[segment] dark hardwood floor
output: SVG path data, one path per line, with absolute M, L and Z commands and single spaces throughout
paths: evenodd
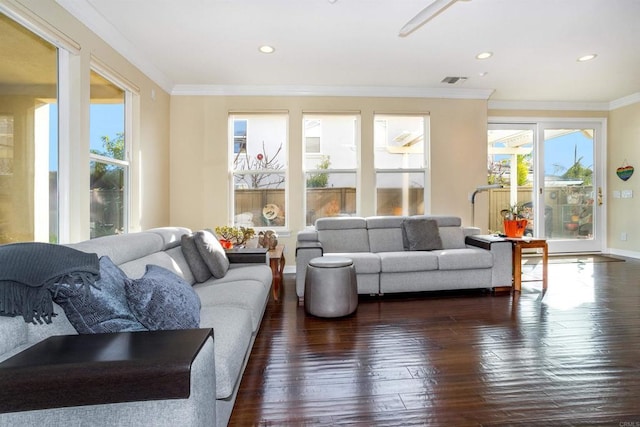
M 281 301 L 270 301 L 238 394 L 230 426 L 319 426 L 342 425 L 385 426 L 434 425 L 438 426 L 581 425 L 640 426 L 640 260 L 621 262 L 549 264 L 549 288 L 543 296 L 540 282 L 523 282 L 523 293 L 495 295 L 479 291 L 361 297 L 356 314 L 342 319 L 311 318 L 297 303 L 293 278 L 287 276 Z M 524 272 L 534 277 L 541 269 L 529 260 Z

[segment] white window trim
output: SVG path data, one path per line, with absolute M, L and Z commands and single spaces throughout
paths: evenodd
M 94 161 L 122 167 L 124 175 L 123 208 L 123 225 L 124 233 L 128 233 L 130 229 L 132 184 L 131 179 L 132 174 L 131 165 L 133 138 L 133 97 L 139 94 L 139 88 L 131 83 L 125 78 L 94 56 L 92 54 L 90 66 L 90 70 L 100 75 L 124 91 L 124 160 L 116 159 L 92 153 L 89 149 L 89 162 Z
M 424 173 L 424 180 L 423 209 L 425 214 L 429 214 L 431 210 L 431 155 L 430 151 L 431 147 L 430 134 L 430 114 L 422 112 L 392 113 L 378 112 L 374 112 L 373 120 L 374 126 L 373 132 L 375 137 L 375 126 L 378 121 L 385 121 L 385 132 L 387 132 L 385 140 L 388 139 L 388 116 L 394 116 L 423 117 L 423 137 L 424 151 L 423 156 L 424 168 L 375 168 L 375 152 L 383 149 L 385 147 L 378 147 L 374 145 L 374 159 L 373 157 L 374 168 L 373 168 L 375 176 L 379 173 L 385 174 L 390 173 Z M 377 209 L 378 202 L 377 197 L 377 190 L 374 194 L 374 209 Z

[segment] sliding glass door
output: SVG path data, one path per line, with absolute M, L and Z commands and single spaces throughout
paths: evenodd
M 558 121 L 551 122 L 513 123 L 490 123 L 488 135 L 489 169 L 489 184 L 500 184 L 504 187 L 491 190 L 490 201 L 490 230 L 502 231 L 502 221 L 505 210 L 516 208 L 520 216 L 528 219 L 526 235 L 534 237 L 544 237 L 548 239 L 550 252 L 601 252 L 605 241 L 604 228 L 603 187 L 603 136 L 603 123 L 599 121 Z

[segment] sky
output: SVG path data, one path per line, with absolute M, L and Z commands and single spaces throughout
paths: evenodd
M 582 166 L 588 168 L 593 168 L 594 164 L 593 151 L 594 151 L 593 140 L 584 136 L 580 131 L 549 140 L 545 144 L 545 159 L 544 163 L 545 171 L 545 175 L 561 175 L 579 159 Z
M 93 104 L 90 108 L 90 148 L 102 151 L 103 147 L 101 137 L 106 135 L 111 139 L 115 138 L 117 133 L 124 132 L 124 104 Z M 50 146 L 57 149 L 50 149 L 50 171 L 57 171 L 58 155 L 57 147 L 58 145 L 58 111 L 57 104 L 51 104 L 50 113 Z

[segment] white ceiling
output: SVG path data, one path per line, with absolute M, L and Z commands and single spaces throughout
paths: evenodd
M 56 0 L 170 93 L 287 94 L 323 94 L 466 97 L 497 101 L 585 103 L 608 103 L 640 93 L 640 0 L 474 0 L 457 2 L 406 38 L 398 37 L 398 30 L 432 0 L 289 0 Z M 440 82 L 446 76 L 468 76 L 467 82 L 451 85 Z M 277 51 L 269 55 L 258 53 L 258 46 L 272 44 Z M 576 58 L 589 53 L 597 53 L 598 57 L 591 62 L 579 63 Z M 493 51 L 493 57 L 482 61 L 474 58 L 482 51 Z

